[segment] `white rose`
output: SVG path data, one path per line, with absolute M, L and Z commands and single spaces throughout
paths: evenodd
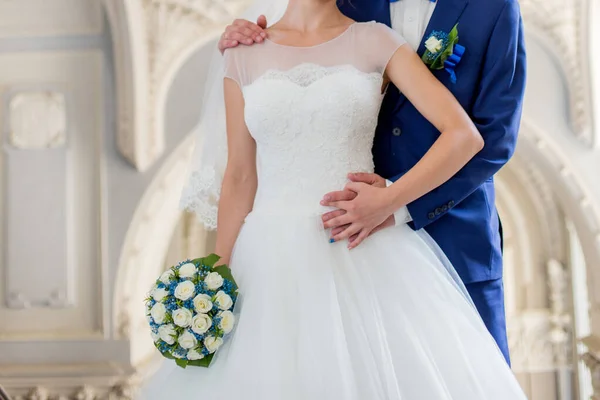
M 215 300 L 220 310 L 228 310 L 233 306 L 233 302 L 230 296 L 223 291 L 219 291 L 215 296 Z
M 192 321 L 192 313 L 189 309 L 180 308 L 172 312 L 173 323 L 174 322 L 176 326 L 185 327 L 191 326 L 190 325 Z
M 224 311 L 220 313 L 219 314 L 219 315 L 221 319 L 219 326 L 223 331 L 226 334 L 230 333 L 232 330 L 234 326 L 235 322 L 235 318 L 234 314 L 230 311 Z
M 191 333 L 188 331 L 186 331 L 180 335 L 178 339 L 178 342 L 182 348 L 186 349 L 190 349 L 196 346 L 197 344 L 197 340 L 195 336 Z
M 176 333 L 174 326 L 171 324 L 167 324 L 169 325 L 164 325 L 160 326 L 158 330 L 158 334 L 163 341 L 170 345 L 174 344 L 175 340 L 174 335 L 175 337 Z
M 179 269 L 179 276 L 182 278 L 189 278 L 193 277 L 196 273 L 197 269 L 195 265 L 191 263 L 187 263 L 182 265 Z
M 212 324 L 212 320 L 208 315 L 204 314 L 197 314 L 192 320 L 192 331 L 198 334 L 203 334 L 210 329 L 210 328 Z
M 160 339 L 160 335 L 156 333 L 153 331 L 151 331 L 151 335 L 153 342 L 157 343 Z
M 159 279 L 160 281 L 166 284 L 169 284 L 170 282 L 170 278 L 173 277 L 174 274 L 172 270 L 170 269 L 169 269 L 162 274 Z
M 174 294 L 176 298 L 185 301 L 192 297 L 193 296 L 195 292 L 195 288 L 194 284 L 190 281 L 185 281 L 180 283 L 176 286 Z
M 169 292 L 163 288 L 155 288 L 152 292 L 152 296 L 155 301 L 160 302 L 163 298 L 169 294 Z
M 205 278 L 205 283 L 210 290 L 215 290 L 222 286 L 224 281 L 222 277 L 219 273 L 215 272 L 210 272 Z
M 204 358 L 204 355 L 193 349 L 188 351 L 187 356 L 188 360 L 199 360 Z
M 443 41 L 433 36 L 431 36 L 426 40 L 425 45 L 426 49 L 432 53 L 436 53 L 440 51 L 442 47 Z
M 151 315 L 155 323 L 159 324 L 163 323 L 167 312 L 165 305 L 161 303 L 157 303 L 152 307 L 151 311 Z
M 204 344 L 207 350 L 211 353 L 213 353 L 220 348 L 223 343 L 223 339 L 210 336 L 204 339 Z
M 210 296 L 209 296 L 205 294 L 199 294 L 193 299 L 195 310 L 199 313 L 208 313 L 213 307 L 213 305 Z

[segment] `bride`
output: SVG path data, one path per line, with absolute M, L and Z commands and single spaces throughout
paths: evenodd
M 192 173 L 181 202 L 211 228 L 218 227 L 216 250 L 231 267 L 240 287 L 237 327 L 208 369 L 190 368 L 184 370 L 167 361 L 143 390 L 141 399 L 340 400 L 497 400 L 526 399 L 451 265 L 427 233 L 402 225 L 377 232 L 353 250 L 342 241 L 332 243 L 319 217 L 326 209 L 318 204 L 324 194 L 345 184 L 347 171 L 373 172 L 371 148 L 383 93 L 390 82 L 397 86 L 442 135 L 412 170 L 388 188 L 374 189 L 388 214 L 441 185 L 466 164 L 483 146 L 483 140 L 457 101 L 432 75 L 402 37 L 383 24 L 352 22 L 339 11 L 334 0 L 274 0 L 269 10 L 288 7 L 262 44 L 226 50 L 219 79 L 205 103 L 203 154 L 194 154 Z

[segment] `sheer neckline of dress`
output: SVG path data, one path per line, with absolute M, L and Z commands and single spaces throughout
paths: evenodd
M 310 46 L 302 46 L 286 45 L 278 43 L 272 40 L 267 37 L 265 40 L 266 41 L 280 47 L 298 49 L 311 49 L 320 47 L 329 43 L 331 43 L 341 38 L 347 34 L 354 26 L 360 23 L 360 22 L 355 21 L 348 26 L 345 30 L 338 35 L 330 39 L 320 43 Z

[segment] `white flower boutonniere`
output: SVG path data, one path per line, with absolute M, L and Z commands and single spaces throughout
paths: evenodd
M 455 67 L 460 61 L 465 51 L 465 47 L 458 44 L 458 24 L 448 33 L 441 31 L 433 31 L 425 41 L 424 45 L 426 49 L 422 57 L 423 62 L 433 70 L 439 70 L 444 69 L 449 73 L 451 82 L 456 84 L 456 78 Z

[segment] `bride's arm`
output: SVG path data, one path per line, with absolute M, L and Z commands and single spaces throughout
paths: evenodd
M 453 176 L 484 147 L 484 140 L 467 114 L 449 90 L 439 82 L 409 46 L 401 46 L 393 55 L 386 69 L 386 75 L 409 100 L 422 115 L 442 133 L 419 162 L 389 188 L 393 196 L 392 207 L 397 209 L 408 204 L 441 185 Z
M 228 156 L 226 169 L 224 174 L 219 205 L 216 248 L 216 252 L 221 258 L 220 263 L 229 263 L 233 247 L 245 218 L 252 209 L 257 187 L 256 158 L 256 144 L 249 132 L 244 120 L 244 100 L 239 85 L 231 79 L 225 77 L 224 88 L 226 112 Z
M 358 246 L 368 235 L 394 212 L 431 191 L 450 179 L 472 158 L 483 148 L 484 140 L 464 110 L 451 93 L 435 78 L 422 61 L 408 45 L 402 45 L 394 54 L 387 65 L 385 74 L 410 101 L 422 115 L 440 131 L 441 135 L 418 163 L 392 185 L 384 189 L 374 187 L 361 183 L 349 183 L 345 188 L 358 194 L 353 201 L 330 202 L 326 204 L 344 210 L 346 213 L 326 222 L 325 227 L 341 226 L 346 225 L 346 229 L 332 238 L 336 242 L 358 234 L 358 237 L 349 244 L 350 248 Z

